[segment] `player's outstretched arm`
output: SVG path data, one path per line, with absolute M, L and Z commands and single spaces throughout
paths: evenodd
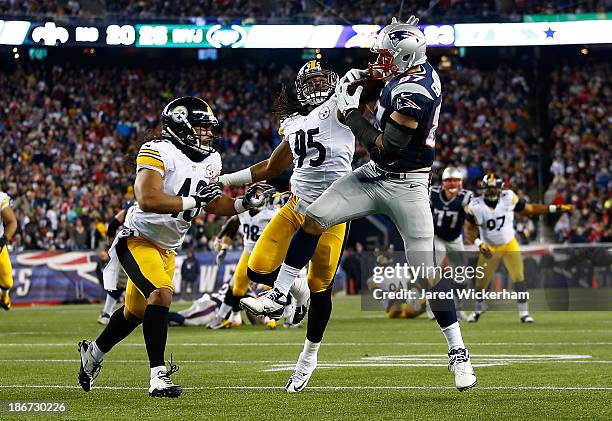
M 161 175 L 157 171 L 146 169 L 141 169 L 137 174 L 134 186 L 134 191 L 136 199 L 141 210 L 147 212 L 163 214 L 171 214 L 199 207 L 203 207 L 222 194 L 221 187 L 215 183 L 207 186 L 196 195 L 186 197 L 174 196 L 166 194 L 163 190 L 163 180 Z M 226 215 L 236 214 L 235 212 Z
M 244 212 L 249 209 L 258 208 L 271 198 L 275 191 L 272 186 L 262 183 L 250 185 L 246 191 L 244 196 L 235 199 L 225 195 L 221 195 L 208 202 L 204 209 L 207 213 L 211 213 L 223 216 L 235 215 Z M 215 185 L 221 188 L 221 183 L 217 182 Z
M 273 152 L 269 158 L 250 167 L 233 173 L 221 175 L 217 180 L 224 186 L 238 186 L 250 183 L 254 183 L 271 179 L 278 176 L 284 171 L 290 167 L 293 158 L 289 143 L 283 140 Z
M 535 204 L 527 203 L 524 199 L 520 198 L 515 194 L 513 197 L 514 211 L 528 216 L 533 215 L 537 215 L 553 213 L 560 213 L 564 212 L 571 213 L 575 211 L 575 206 L 570 204 L 553 205 Z

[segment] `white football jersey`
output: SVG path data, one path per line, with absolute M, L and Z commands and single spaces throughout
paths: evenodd
M 352 171 L 352 162 L 355 146 L 355 138 L 349 127 L 339 122 L 337 115 L 337 104 L 333 97 L 314 109 L 306 116 L 295 114 L 283 120 L 279 132 L 290 145 L 293 155 L 294 168 L 291 180 L 291 190 L 294 195 L 311 203 L 319 197 L 335 180 Z
M 164 193 L 175 196 L 185 196 L 193 195 L 202 188 L 210 183 L 220 173 L 222 165 L 220 155 L 216 152 L 210 155 L 200 162 L 195 162 L 190 159 L 169 140 L 153 140 L 142 145 L 137 157 L 137 170 L 148 169 L 156 171 L 162 175 L 163 179 Z M 160 247 L 167 250 L 180 248 L 193 219 L 201 212 L 200 208 L 183 211 L 173 214 L 160 214 L 142 211 L 137 203 L 128 210 L 124 225 L 129 228 L 137 230 L 139 234 L 156 244 Z
M 7 207 L 10 206 L 10 197 L 5 193 L 1 191 L 0 192 L 0 212 Z M 0 215 L 0 237 L 5 234 L 4 233 L 4 222 L 3 222 L 1 214 Z
M 507 243 L 513 239 L 515 234 L 513 223 L 514 223 L 515 193 L 511 190 L 503 190 L 500 195 L 498 202 L 494 210 L 485 203 L 483 196 L 475 198 L 469 203 L 468 207 L 474 215 L 476 221 L 479 227 L 480 237 L 486 245 L 495 246 L 499 246 Z
M 244 251 L 251 253 L 259 237 L 269 222 L 277 214 L 277 209 L 269 208 L 264 208 L 254 215 L 253 216 L 249 210 L 238 215 L 240 223 L 240 229 L 243 235 Z

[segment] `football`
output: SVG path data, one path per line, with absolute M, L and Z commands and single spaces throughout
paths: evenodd
M 350 84 L 348 88 L 348 93 L 352 95 L 355 91 L 358 86 L 363 86 L 363 91 L 361 95 L 360 102 L 365 103 L 377 100 L 384 85 L 383 80 L 368 78 L 358 80 Z

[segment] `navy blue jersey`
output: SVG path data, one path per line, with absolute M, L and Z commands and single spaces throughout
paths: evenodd
M 449 241 L 453 241 L 461 235 L 465 219 L 465 213 L 464 208 L 470 201 L 473 195 L 471 191 L 461 189 L 458 194 L 450 201 L 446 199 L 440 186 L 436 186 L 431 188 L 431 205 L 434 222 L 434 231 L 435 235 L 444 240 Z
M 432 166 L 434 159 L 435 137 L 442 100 L 441 91 L 441 83 L 439 77 L 431 65 L 427 62 L 420 66 L 420 70 L 414 73 L 397 75 L 387 81 L 381 93 L 377 103 L 376 118 L 378 128 L 383 131 L 393 111 L 412 117 L 417 120 L 418 126 L 408 146 L 391 158 L 382 157 L 375 162 L 388 171 L 409 170 Z

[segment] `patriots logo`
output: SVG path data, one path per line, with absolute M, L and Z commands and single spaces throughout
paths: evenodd
M 407 30 L 398 30 L 393 32 L 389 33 L 389 38 L 394 48 L 396 48 L 399 43 L 400 42 L 405 39 L 411 36 L 415 36 L 415 34 L 414 33 Z
M 406 108 L 413 108 L 421 111 L 421 107 L 415 103 L 412 99 L 409 98 L 411 94 L 412 93 L 404 92 L 400 94 L 395 98 L 395 105 L 397 110 L 400 110 Z

